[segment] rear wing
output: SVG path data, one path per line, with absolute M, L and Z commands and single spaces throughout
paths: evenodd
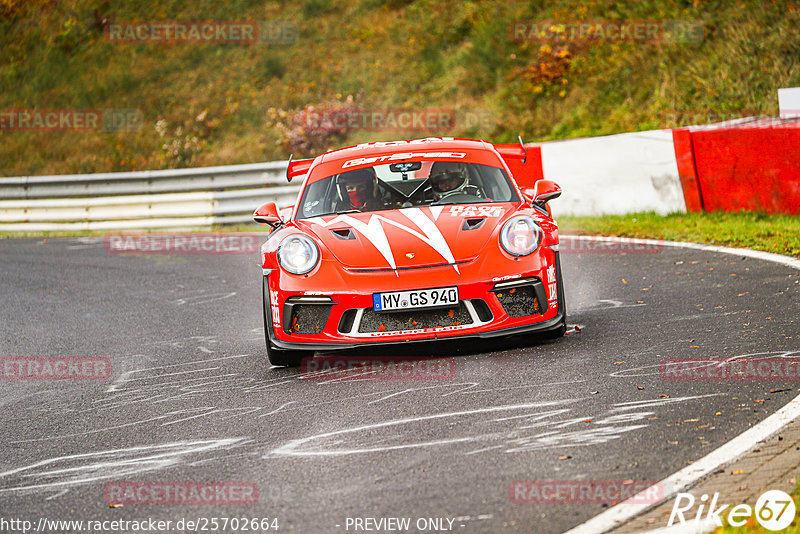
M 516 160 L 521 160 L 524 164 L 527 159 L 527 151 L 525 146 L 520 140 L 520 144 L 497 144 L 493 145 L 503 158 L 505 160 L 511 159 Z
M 307 173 L 314 159 L 293 160 L 293 155 L 290 155 L 289 160 L 287 166 L 286 176 L 288 182 L 291 182 L 294 177 L 302 175 Z
M 504 161 L 511 172 L 513 178 L 520 188 L 533 188 L 536 181 L 540 180 L 544 178 L 543 174 L 541 154 L 541 146 L 533 144 L 512 143 L 514 144 L 497 144 L 493 145 Z

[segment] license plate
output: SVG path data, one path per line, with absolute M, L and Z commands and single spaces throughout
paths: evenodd
M 378 293 L 373 294 L 373 303 L 375 311 L 383 311 L 450 306 L 457 305 L 459 300 L 457 286 L 451 287 Z

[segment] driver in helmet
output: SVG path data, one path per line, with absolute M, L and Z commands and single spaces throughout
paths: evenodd
M 437 162 L 431 167 L 430 178 L 431 186 L 434 196 L 437 200 L 450 195 L 463 192 L 467 186 L 468 182 L 466 168 L 463 163 L 449 162 Z
M 340 203 L 340 210 L 345 209 L 355 209 L 361 211 L 368 211 L 380 208 L 380 204 L 377 198 L 377 179 L 373 168 L 365 168 L 346 172 L 341 174 L 337 178 L 337 191 Z

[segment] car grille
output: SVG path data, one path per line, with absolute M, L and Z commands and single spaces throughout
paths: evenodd
M 546 310 L 546 302 L 540 302 L 540 297 L 544 295 L 544 291 L 541 287 L 538 296 L 535 288 L 535 284 L 542 285 L 538 279 L 531 283 L 520 284 L 515 287 L 508 287 L 501 289 L 495 289 L 494 292 L 503 308 L 510 317 L 522 317 L 531 315 L 544 313 Z
M 446 308 L 397 312 L 377 312 L 373 309 L 365 309 L 358 328 L 358 332 L 362 333 L 390 331 L 390 332 L 419 330 L 429 328 L 449 326 L 458 326 L 472 324 L 473 321 L 463 302 L 459 302 L 457 306 Z
M 290 333 L 305 334 L 320 334 L 324 328 L 328 318 L 331 308 L 330 306 L 311 305 L 295 304 L 291 309 L 291 316 L 288 321 Z
M 491 310 L 487 304 L 483 299 L 471 299 L 471 302 L 475 310 L 479 320 L 482 322 L 489 322 L 493 319 L 493 315 Z

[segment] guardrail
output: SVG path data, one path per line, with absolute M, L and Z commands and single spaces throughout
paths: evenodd
M 208 226 L 213 224 L 251 222 L 253 210 L 264 202 L 273 201 L 284 206 L 294 203 L 302 179 L 289 186 L 286 181 L 286 161 L 254 164 L 170 170 L 115 173 L 0 178 L 0 232 L 148 229 Z

